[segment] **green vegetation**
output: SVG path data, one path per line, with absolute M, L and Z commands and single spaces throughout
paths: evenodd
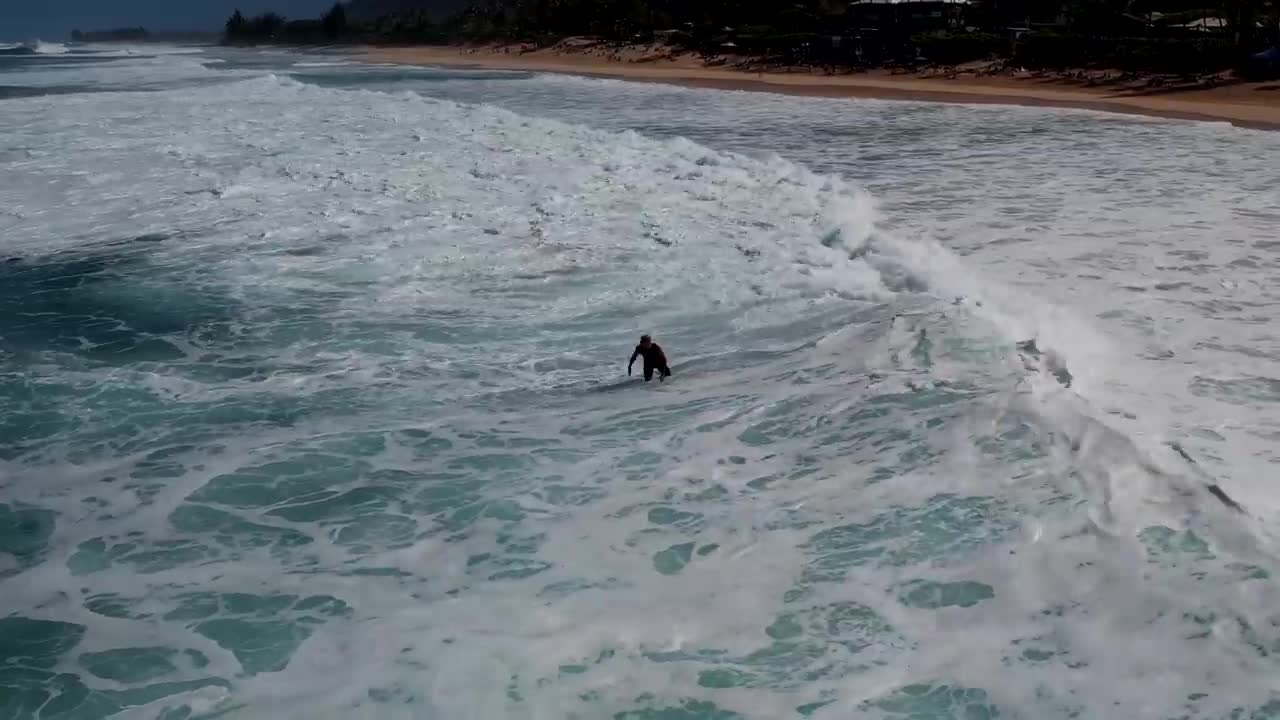
M 348 5 L 337 3 L 318 20 L 289 20 L 275 13 L 268 13 L 247 19 L 238 9 L 225 24 L 224 42 L 235 45 L 253 45 L 270 43 L 305 44 L 365 43 L 370 44 L 403 43 L 443 43 L 461 37 L 456 30 L 456 23 L 437 18 L 426 9 L 409 7 L 410 3 L 400 10 L 370 18 L 352 10 L 359 9 L 359 2 Z
M 78 29 L 71 32 L 71 38 L 74 42 L 97 43 L 122 42 L 138 43 L 153 42 L 176 43 L 202 43 L 217 42 L 218 33 L 195 31 L 164 31 L 152 32 L 143 27 L 128 27 L 84 32 Z
M 72 40 L 78 42 L 140 41 L 150 40 L 150 35 L 146 29 L 142 27 L 134 28 L 120 28 L 102 31 L 83 32 L 77 29 L 72 32 Z
M 1269 67 L 1280 63 L 1251 57 L 1280 42 L 1280 0 L 873 0 L 849 2 L 829 0 L 472 0 L 365 0 L 356 0 L 348 5 L 337 4 L 319 20 L 291 21 L 272 13 L 246 19 L 238 10 L 226 24 L 226 43 L 360 43 L 511 42 L 543 47 L 570 36 L 591 36 L 608 43 L 660 43 L 712 57 L 720 55 L 748 56 L 767 64 L 843 67 L 939 65 L 952 66 L 972 61 L 1002 59 L 1027 68 L 1105 68 L 1194 75 L 1261 62 Z

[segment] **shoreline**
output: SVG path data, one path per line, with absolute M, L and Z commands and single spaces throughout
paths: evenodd
M 443 46 L 365 47 L 354 54 L 365 62 L 550 73 L 727 90 L 753 91 L 818 97 L 879 99 L 966 104 L 989 104 L 1080 109 L 1181 120 L 1228 123 L 1241 128 L 1280 131 L 1280 81 L 1257 83 L 1233 83 L 1205 89 L 1169 89 L 1106 85 L 1087 87 L 1083 82 L 1051 77 L 962 74 L 947 77 L 924 77 L 881 70 L 829 75 L 803 71 L 755 71 L 726 66 L 708 66 L 696 57 L 675 55 L 656 48 L 614 48 L 603 50 L 587 44 L 527 50 L 517 46 Z

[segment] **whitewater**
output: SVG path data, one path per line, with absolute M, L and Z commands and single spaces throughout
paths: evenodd
M 0 717 L 18 720 L 261 718 L 595 718 L 687 720 L 758 718 L 1280 719 L 1280 494 L 1274 485 L 1280 465 L 1280 135 L 1216 125 L 1046 109 L 783 97 L 533 74 L 361 65 L 342 55 L 152 47 L 10 45 L 0 55 Z M 642 332 L 664 346 L 675 376 L 663 384 L 626 376 L 626 360 Z

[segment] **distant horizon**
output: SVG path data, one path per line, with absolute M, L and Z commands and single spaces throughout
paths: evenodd
M 8 37 L 0 36 L 0 46 L 9 45 L 23 45 L 35 42 L 64 44 L 74 42 L 73 33 L 77 30 L 87 34 L 115 31 L 141 27 L 149 33 L 156 35 L 179 35 L 183 34 L 200 35 L 219 35 L 224 31 L 221 26 L 213 28 L 201 28 L 183 27 L 163 28 L 134 24 L 109 27 L 74 28 L 63 36 L 45 36 L 37 35 L 25 37 Z
M 221 30 L 227 18 L 237 9 L 248 15 L 275 11 L 291 19 L 318 18 L 335 0 L 199 0 L 181 5 L 160 0 L 117 0 L 109 10 L 96 0 L 50 0 L 38 7 L 27 6 L 0 9 L 0 43 L 9 44 L 41 40 L 47 42 L 68 42 L 74 29 L 89 32 L 141 26 L 152 32 L 215 32 Z

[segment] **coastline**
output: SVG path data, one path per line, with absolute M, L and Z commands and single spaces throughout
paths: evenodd
M 1250 129 L 1280 130 L 1280 81 L 1228 84 L 1210 88 L 1180 89 L 1147 88 L 1105 83 L 1089 86 L 1083 81 L 1023 73 L 1018 76 L 958 72 L 949 77 L 928 77 L 882 70 L 830 75 L 804 71 L 754 71 L 724 65 L 711 67 L 691 55 L 674 55 L 659 48 L 594 49 L 586 44 L 529 50 L 516 46 L 427 46 L 362 48 L 355 56 L 366 62 L 555 73 L 728 90 L 754 91 L 824 97 L 867 98 L 972 104 L 997 104 L 1082 109 L 1198 121 L 1223 122 Z

